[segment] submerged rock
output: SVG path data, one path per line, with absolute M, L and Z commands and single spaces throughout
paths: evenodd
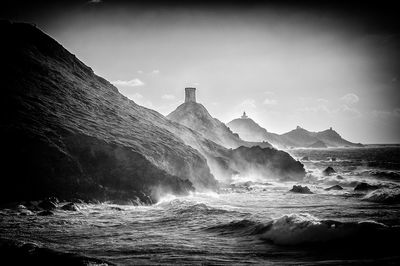
M 336 185 L 332 186 L 328 188 L 324 189 L 327 191 L 334 190 L 344 190 L 342 189 L 344 188 L 339 185 Z
M 49 210 L 44 210 L 46 211 L 42 211 L 38 213 L 37 214 L 37 215 L 42 216 L 50 216 L 55 214 L 53 212 Z
M 330 175 L 337 172 L 333 169 L 333 168 L 329 166 L 329 168 L 328 166 L 325 170 L 324 169 L 322 173 L 326 176 Z
M 38 207 L 42 208 L 40 209 L 48 210 L 52 210 L 57 208 L 56 204 L 48 199 L 47 199 L 43 201 L 38 204 Z
M 366 191 L 375 190 L 379 188 L 379 186 L 375 185 L 371 185 L 367 183 L 363 182 L 358 184 L 357 184 L 355 188 L 354 187 L 354 191 Z
M 72 203 L 68 203 L 62 206 L 61 209 L 67 211 L 79 211 L 79 207 L 74 203 L 70 202 Z
M 292 189 L 289 191 L 291 192 L 305 194 L 313 194 L 310 189 L 306 186 L 297 185 L 293 185 Z

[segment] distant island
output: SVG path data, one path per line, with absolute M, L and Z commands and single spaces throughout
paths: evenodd
M 241 117 L 230 121 L 227 125 L 231 130 L 239 135 L 243 139 L 249 141 L 266 141 L 278 148 L 286 149 L 289 148 L 316 148 L 339 147 L 362 147 L 362 143 L 353 143 L 342 138 L 336 131 L 331 128 L 318 132 L 312 132 L 298 126 L 293 130 L 283 134 L 278 134 L 269 132 L 258 124 L 252 119 L 247 116 L 245 111 Z

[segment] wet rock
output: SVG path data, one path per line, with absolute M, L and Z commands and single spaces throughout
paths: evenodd
M 42 211 L 37 214 L 37 215 L 42 216 L 50 216 L 55 214 L 53 212 L 49 210 L 44 210 L 46 211 Z
M 336 173 L 336 172 L 333 168 L 329 166 L 329 167 L 326 168 L 322 173 L 326 176 L 330 175 L 334 173 Z
M 112 210 L 119 211 L 123 211 L 125 210 L 119 207 L 111 206 L 110 209 Z
M 79 211 L 79 207 L 74 203 L 70 202 L 72 203 L 68 203 L 62 206 L 61 209 L 67 211 Z
M 292 189 L 289 191 L 291 192 L 305 194 L 313 194 L 310 189 L 306 186 L 297 185 L 293 185 Z
M 48 210 L 52 210 L 57 208 L 56 204 L 48 199 L 47 199 L 43 201 L 38 204 L 38 207 L 42 208 L 40 209 Z
M 27 209 L 23 209 L 19 211 L 19 215 L 24 216 L 30 216 L 35 214 L 31 211 Z
M 336 157 L 331 157 L 331 161 L 336 161 Z
M 373 185 L 368 184 L 368 183 L 363 182 L 358 184 L 357 184 L 355 188 L 354 187 L 354 191 L 368 191 L 375 190 L 379 188 L 379 186 Z
M 328 188 L 324 189 L 327 191 L 334 190 L 344 190 L 342 189 L 344 188 L 339 185 L 336 185 L 332 186 Z
M 340 175 L 337 175 L 336 178 L 340 180 L 341 180 L 345 179 Z

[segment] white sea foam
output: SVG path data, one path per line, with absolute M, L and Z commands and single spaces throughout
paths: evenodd
M 269 230 L 262 234 L 262 239 L 265 239 L 279 245 L 294 245 L 326 242 L 346 238 L 359 231 L 363 227 L 386 227 L 385 225 L 374 221 L 364 221 L 352 224 L 344 224 L 333 221 L 323 221 L 307 213 L 301 213 L 299 214 L 293 214 L 285 215 L 273 221 Z

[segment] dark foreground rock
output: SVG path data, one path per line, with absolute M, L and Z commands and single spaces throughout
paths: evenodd
M 333 168 L 329 166 L 329 168 L 328 166 L 325 170 L 324 169 L 322 173 L 326 176 L 330 175 L 337 172 L 333 169 Z
M 354 187 L 354 191 L 368 191 L 375 190 L 381 187 L 377 186 L 378 185 L 371 185 L 367 183 L 363 182 L 358 184 L 357 184 L 355 188 Z
M 305 170 L 303 164 L 291 157 L 288 153 L 271 148 L 262 148 L 258 146 L 248 147 L 243 146 L 230 151 L 229 156 L 230 159 L 229 164 L 231 168 L 243 174 L 255 172 L 255 170 L 260 174 L 269 177 L 273 177 L 282 181 L 295 180 L 302 179 L 305 175 Z
M 79 266 L 88 265 L 115 265 L 111 263 L 101 259 L 87 257 L 83 255 L 58 251 L 44 247 L 34 243 L 30 243 L 0 238 L 0 253 L 2 261 L 10 265 L 81 265 Z
M 290 191 L 291 192 L 303 194 L 313 194 L 310 189 L 306 186 L 296 185 L 294 185 Z
M 44 210 L 53 210 L 57 208 L 57 205 L 55 203 L 48 199 L 44 200 L 38 204 L 38 207 Z
M 339 185 L 336 185 L 332 186 L 328 188 L 324 189 L 327 191 L 334 190 L 344 190 L 342 189 L 344 188 Z

